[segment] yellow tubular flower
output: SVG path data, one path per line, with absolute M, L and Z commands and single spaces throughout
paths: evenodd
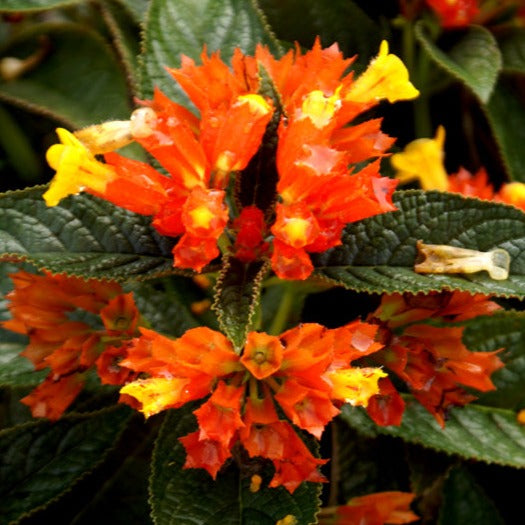
M 444 153 L 443 149 L 445 137 L 445 129 L 440 125 L 437 130 L 435 138 L 431 139 L 425 138 L 414 140 L 406 146 L 403 152 L 395 154 L 391 157 L 392 166 L 397 170 L 396 177 L 403 183 L 418 180 L 423 190 L 437 190 L 446 191 L 448 188 L 448 177 L 443 163 Z
M 401 100 L 409 100 L 417 97 L 420 93 L 409 80 L 409 74 L 407 69 L 399 57 L 393 54 L 389 54 L 389 49 L 387 41 L 382 41 L 380 47 L 378 56 L 373 59 L 365 71 L 353 84 L 346 96 L 347 100 L 354 102 L 366 103 L 385 99 L 392 103 Z
M 62 128 L 56 130 L 62 144 L 55 144 L 48 149 L 46 156 L 48 163 L 56 172 L 48 190 L 43 195 L 47 206 L 56 206 L 60 200 L 70 195 L 78 193 L 86 189 L 90 189 L 98 193 L 103 193 L 107 183 L 116 177 L 113 168 L 97 161 L 93 155 L 73 134 Z
M 379 390 L 378 382 L 380 378 L 388 376 L 385 372 L 379 368 L 356 368 L 358 367 L 339 370 L 329 373 L 329 378 L 332 383 L 332 398 L 342 400 L 354 406 L 361 406 L 366 407 L 370 398 L 374 395 L 378 394 Z

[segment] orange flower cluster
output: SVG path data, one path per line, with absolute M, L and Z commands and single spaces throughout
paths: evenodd
M 181 407 L 188 402 L 210 396 L 194 413 L 198 423 L 198 430 L 180 439 L 187 452 L 185 468 L 205 468 L 214 478 L 239 441 L 250 456 L 271 459 L 276 472 L 270 483 L 271 487 L 282 485 L 292 492 L 304 481 L 326 481 L 317 469 L 325 460 L 315 458 L 297 434 L 292 424 L 279 416 L 276 403 L 293 424 L 319 438 L 328 422 L 339 413 L 338 406 L 345 402 L 366 407 L 369 398 L 378 392 L 378 379 L 386 374 L 377 368 L 357 368 L 349 365 L 352 360 L 378 351 L 382 346 L 374 340 L 377 327 L 361 322 L 355 322 L 340 328 L 327 329 L 317 324 L 304 324 L 277 336 L 256 332 L 249 333 L 241 355 L 237 354 L 229 340 L 220 333 L 204 327 L 189 330 L 177 340 L 171 340 L 151 330 L 141 329 L 142 336 L 134 340 L 122 365 L 150 377 L 129 383 L 121 389 L 122 400 L 138 408 L 148 417 L 165 409 Z
M 120 364 L 130 339 L 135 335 L 140 318 L 131 294 L 123 294 L 120 286 L 116 283 L 82 279 L 60 275 L 36 275 L 21 271 L 11 275 L 15 287 L 7 296 L 12 319 L 1 323 L 5 328 L 29 336 L 29 344 L 21 354 L 31 361 L 37 370 L 51 368 L 50 372 L 46 379 L 21 401 L 30 407 L 34 417 L 45 417 L 57 420 L 80 392 L 85 381 L 86 371 L 95 366 L 102 382 L 106 384 L 123 384 L 135 376 L 134 372 Z M 90 318 L 99 326 L 94 327 L 84 321 Z
M 352 498 L 348 503 L 337 508 L 336 518 L 334 522 L 337 525 L 372 525 L 399 524 L 412 523 L 420 518 L 410 510 L 410 505 L 416 495 L 410 493 L 395 491 L 388 491 Z
M 383 41 L 379 54 L 357 80 L 345 72 L 353 61 L 344 59 L 336 44 L 323 50 L 317 40 L 312 50 L 302 55 L 299 48 L 276 60 L 264 46 L 258 46 L 254 58 L 235 50 L 230 68 L 215 54 L 201 53 L 202 66 L 183 56 L 181 68 L 168 70 L 200 112 L 200 119 L 156 90 L 153 98 L 133 113 L 130 121 L 108 123 L 81 130 L 74 136 L 63 130 L 58 130 L 62 143 L 52 146 L 48 152 L 48 161 L 57 173 L 44 197 L 48 205 L 56 205 L 63 197 L 85 190 L 133 212 L 153 216 L 153 226 L 162 234 L 179 238 L 174 249 L 174 266 L 199 271 L 219 255 L 218 245 L 232 247 L 231 252 L 242 260 L 247 261 L 271 254 L 272 267 L 278 276 L 287 279 L 306 279 L 314 269 L 308 253 L 324 251 L 339 244 L 342 229 L 348 223 L 395 209 L 390 198 L 397 182 L 379 175 L 379 160 L 395 140 L 380 132 L 381 119 L 369 120 L 346 126 L 382 100 L 394 101 L 414 98 L 419 94 L 409 81 L 407 70 L 397 56 L 389 53 L 387 43 Z M 147 164 L 123 157 L 110 151 L 121 145 L 123 136 L 140 143 L 170 175 L 166 177 Z M 242 187 L 252 187 L 251 197 L 241 197 Z M 106 153 L 104 165 L 93 156 L 97 153 Z M 363 169 L 355 167 L 364 161 L 368 163 Z M 234 199 L 225 199 L 228 192 Z
M 478 0 L 426 0 L 427 4 L 436 12 L 440 20 L 442 27 L 447 28 L 452 28 L 465 27 L 472 23 L 474 19 L 479 12 Z
M 383 365 L 405 382 L 414 396 L 435 418 L 444 427 L 447 408 L 454 406 L 462 406 L 476 398 L 463 388 L 468 387 L 484 392 L 495 389 L 489 376 L 504 365 L 497 356 L 498 352 L 471 352 L 462 343 L 463 326 L 437 326 L 436 322 L 447 323 L 462 321 L 480 315 L 488 315 L 500 307 L 482 295 L 469 295 L 466 291 L 423 295 L 396 294 L 383 296 L 380 307 L 368 317 L 368 322 L 380 325 L 380 339 L 386 347 L 374 355 L 374 360 Z M 381 425 L 400 424 L 404 408 L 404 403 L 389 378 L 382 378 L 380 384 L 380 393 L 371 400 L 366 409 L 374 421 Z M 433 325 L 425 323 L 432 320 Z

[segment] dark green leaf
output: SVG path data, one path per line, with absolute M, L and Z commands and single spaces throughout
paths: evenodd
M 225 260 L 224 266 L 217 282 L 215 302 L 213 306 L 217 314 L 222 331 L 226 334 L 236 348 L 240 350 L 244 345 L 248 331 L 250 330 L 257 305 L 259 304 L 262 280 L 268 270 L 268 265 L 260 262 L 243 263 L 232 257 Z
M 0 6 L 0 12 L 7 11 L 15 11 L 15 12 L 27 10 L 44 10 L 76 4 L 84 0 L 2 0 L 2 4 Z
M 138 23 L 143 21 L 150 3 L 150 0 L 115 0 L 115 2 L 120 4 L 124 6 L 133 16 L 136 22 Z
M 505 367 L 494 373 L 492 379 L 497 389 L 483 394 L 479 397 L 479 404 L 514 409 L 525 407 L 525 313 L 509 311 L 495 314 L 491 316 L 478 317 L 468 322 L 463 338 L 464 343 L 471 351 L 492 351 L 503 349 L 499 356 L 505 363 Z
M 478 293 L 521 297 L 525 295 L 525 214 L 516 208 L 486 201 L 466 198 L 456 194 L 411 190 L 396 193 L 393 199 L 399 211 L 382 214 L 347 226 L 342 237 L 343 245 L 312 258 L 319 274 L 346 288 L 372 293 L 408 292 L 412 293 L 445 290 L 463 290 Z M 416 240 L 429 244 L 443 244 L 484 251 L 499 248 L 505 249 L 511 256 L 511 274 L 509 279 L 497 281 L 489 278 L 485 272 L 465 275 L 416 274 L 413 269 L 416 258 Z
M 492 33 L 482 26 L 469 26 L 457 41 L 454 46 L 446 51 L 439 48 L 428 36 L 425 32 L 425 25 L 420 21 L 415 27 L 416 36 L 428 56 L 437 66 L 462 83 L 476 95 L 481 102 L 487 102 L 494 88 L 497 79 L 502 67 L 502 58 L 496 41 Z
M 466 469 L 464 468 L 456 468 L 451 471 L 444 485 L 444 501 L 440 513 L 438 525 L 476 524 L 477 525 L 504 525 L 504 521 L 494 505 Z
M 272 489 L 266 488 L 269 478 L 253 460 L 240 471 L 235 465 L 228 463 L 218 474 L 216 482 L 203 469 L 182 469 L 185 459 L 185 451 L 178 438 L 195 430 L 195 419 L 188 406 L 178 411 L 170 411 L 167 415 L 157 441 L 154 453 L 150 489 L 153 520 L 158 525 L 230 525 L 252 524 L 263 525 L 274 525 L 279 520 L 290 514 L 296 517 L 298 523 L 306 525 L 314 523 L 319 503 L 319 485 L 311 483 L 303 483 L 292 495 L 282 487 Z M 251 477 L 255 472 L 263 476 L 263 485 L 257 493 L 249 490 Z
M 179 0 L 175 2 L 168 0 L 152 0 L 145 28 L 143 62 L 141 78 L 142 96 L 147 97 L 152 95 L 154 85 L 158 87 L 173 100 L 186 104 L 188 100 L 165 69 L 165 67 L 179 67 L 181 53 L 197 60 L 205 43 L 209 52 L 220 50 L 222 59 L 229 62 L 235 48 L 239 47 L 244 53 L 253 53 L 257 43 L 267 44 L 275 54 L 280 54 L 280 48 L 269 28 L 254 0 Z
M 47 371 L 35 371 L 32 363 L 27 359 L 19 355 L 21 351 L 25 348 L 25 344 L 13 343 L 7 343 L 0 342 L 0 385 L 10 385 L 14 386 L 23 385 L 36 385 L 47 375 Z
M 443 430 L 433 417 L 418 402 L 407 396 L 407 405 L 401 426 L 382 427 L 375 425 L 361 409 L 344 406 L 341 417 L 358 431 L 369 435 L 382 434 L 399 437 L 406 441 L 422 445 L 449 454 L 455 454 L 465 458 L 520 468 L 525 468 L 525 427 L 516 422 L 516 412 L 477 405 L 468 405 L 464 407 L 452 409 Z
M 502 36 L 498 38 L 503 61 L 503 72 L 510 73 L 516 73 L 521 74 L 525 73 L 525 28 L 520 28 L 516 27 L 511 29 Z
M 513 84 L 511 79 L 500 79 L 487 105 L 483 107 L 502 157 L 503 163 L 510 179 L 518 181 L 525 182 L 525 157 L 522 153 L 522 145 L 525 140 L 525 105 L 519 88 Z
M 58 207 L 47 207 L 42 198 L 42 187 L 3 194 L 0 198 L 0 255 L 4 260 L 28 261 L 39 269 L 46 268 L 55 273 L 65 273 L 95 278 L 120 280 L 148 278 L 172 272 L 171 241 L 157 234 L 150 225 L 150 218 L 127 212 L 104 201 L 84 194 L 65 199 Z
M 0 432 L 0 454 L 2 458 L 0 469 L 0 494 L 2 501 L 0 508 L 0 518 L 3 523 L 8 523 L 49 503 L 71 487 L 77 481 L 93 469 L 101 461 L 114 444 L 129 416 L 129 410 L 121 406 L 116 408 L 89 414 L 66 416 L 56 422 L 38 421 L 17 426 Z
M 345 55 L 349 57 L 357 54 L 357 58 L 352 67 L 357 72 L 364 70 L 371 58 L 377 54 L 381 40 L 385 36 L 385 29 L 365 13 L 358 3 L 350 0 L 333 0 L 329 2 L 321 2 L 314 0 L 289 0 L 285 2 L 278 0 L 261 0 L 260 5 L 268 17 L 269 22 L 279 38 L 290 42 L 297 41 L 305 47 L 311 47 L 316 36 L 320 37 L 322 45 L 326 47 L 336 42 Z M 300 13 L 300 23 L 298 23 L 298 13 Z
M 98 34 L 81 25 L 66 23 L 45 23 L 31 26 L 28 30 L 18 34 L 16 38 L 4 52 L 4 56 L 11 56 L 24 59 L 44 47 L 44 56 L 39 64 L 15 80 L 0 82 L 0 99 L 36 112 L 52 117 L 70 127 L 79 127 L 117 118 L 130 117 L 130 95 L 127 88 L 125 76 L 110 49 Z

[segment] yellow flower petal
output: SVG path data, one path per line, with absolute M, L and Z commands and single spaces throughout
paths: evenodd
M 56 172 L 48 190 L 44 193 L 43 197 L 48 206 L 56 206 L 63 198 L 80 192 L 87 188 L 99 193 L 104 193 L 107 183 L 115 178 L 115 173 L 112 167 L 97 161 L 93 155 L 75 136 L 65 129 L 59 128 L 56 132 L 62 143 L 53 145 L 47 151 L 46 158 L 49 164 Z
M 413 141 L 406 146 L 403 152 L 392 155 L 391 159 L 391 163 L 395 170 L 397 170 L 396 177 L 403 183 L 418 180 L 423 190 L 437 190 L 446 191 L 448 188 L 448 177 L 443 163 L 444 155 L 443 148 L 445 137 L 445 129 L 441 126 L 437 130 L 436 137 L 432 139 L 426 138 L 418 139 Z
M 368 103 L 385 99 L 392 103 L 400 100 L 409 100 L 415 98 L 419 95 L 419 91 L 415 88 L 409 80 L 409 74 L 407 69 L 398 56 L 389 53 L 388 42 L 382 41 L 378 56 L 373 59 L 365 71 L 353 84 L 346 96 L 347 100 L 354 102 Z
M 168 408 L 174 407 L 180 400 L 188 380 L 181 378 L 149 378 L 151 379 L 139 380 L 130 383 L 121 388 L 120 393 L 129 395 L 139 401 L 142 405 L 141 411 L 147 418 Z
M 388 376 L 385 372 L 379 368 L 356 368 L 358 367 L 338 370 L 330 373 L 329 378 L 332 383 L 332 398 L 342 400 L 354 406 L 362 406 L 366 407 L 370 398 L 379 392 L 378 382 L 380 378 Z

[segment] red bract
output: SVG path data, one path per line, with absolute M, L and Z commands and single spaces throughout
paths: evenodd
M 454 292 L 428 295 L 385 295 L 379 308 L 369 316 L 369 322 L 380 324 L 385 348 L 374 355 L 374 359 L 392 371 L 405 382 L 416 399 L 444 426 L 447 409 L 453 406 L 466 404 L 476 398 L 466 391 L 465 386 L 484 392 L 495 388 L 489 376 L 504 365 L 495 352 L 472 352 L 465 347 L 462 341 L 464 326 L 433 326 L 423 323 L 429 320 L 448 322 L 464 320 L 483 314 L 489 314 L 500 307 L 480 294 L 472 296 L 464 292 Z M 390 381 L 382 380 L 379 394 L 372 399 L 367 408 L 369 414 L 376 423 L 384 425 L 400 424 L 403 407 L 403 403 Z
M 426 0 L 427 4 L 435 11 L 439 18 L 442 26 L 446 28 L 456 28 L 466 26 L 470 24 L 479 12 L 478 0 Z
M 121 360 L 125 356 L 128 341 L 135 333 L 141 317 L 130 294 L 123 294 L 120 284 L 51 274 L 36 275 L 21 271 L 11 275 L 15 289 L 6 295 L 13 318 L 2 323 L 5 328 L 29 336 L 29 344 L 21 354 L 31 360 L 36 369 L 50 368 L 51 371 L 43 383 L 21 401 L 30 407 L 34 417 L 59 418 L 76 397 L 83 387 L 86 371 L 95 366 L 103 383 L 112 384 L 122 384 L 136 376 L 131 370 L 121 365 Z M 75 315 L 87 313 L 94 314 L 105 328 L 93 327 L 86 322 L 74 320 Z
M 304 324 L 277 336 L 256 332 L 249 332 L 242 354 L 238 355 L 227 338 L 218 332 L 202 327 L 189 330 L 178 340 L 170 340 L 150 330 L 141 329 L 142 336 L 131 343 L 127 358 L 122 364 L 148 377 L 129 383 L 121 389 L 122 400 L 138 407 L 147 417 L 166 409 L 179 407 L 190 401 L 210 396 L 195 412 L 199 431 L 180 439 L 187 451 L 186 468 L 205 468 L 214 477 L 236 443 L 240 442 L 251 457 L 259 456 L 271 460 L 275 468 L 275 474 L 269 486 L 283 485 L 292 493 L 302 481 L 324 481 L 317 468 L 326 462 L 314 457 L 288 421 L 279 418 L 274 403 L 278 404 L 292 423 L 319 438 L 328 422 L 338 413 L 342 402 L 365 406 L 369 398 L 378 392 L 378 379 L 386 375 L 379 369 L 351 367 L 350 360 L 378 351 L 382 346 L 373 339 L 377 328 L 358 321 L 342 328 L 330 330 L 316 324 Z

